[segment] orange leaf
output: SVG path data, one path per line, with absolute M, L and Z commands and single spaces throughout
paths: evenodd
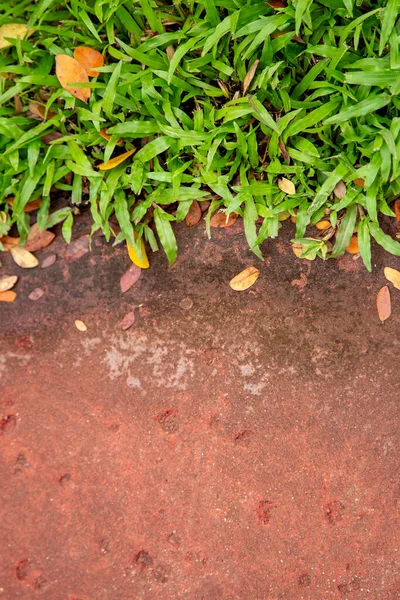
M 126 152 L 109 160 L 107 163 L 102 163 L 98 166 L 99 170 L 109 170 L 119 165 L 136 151 L 136 148 L 133 148 L 133 149 Z
M 35 200 L 27 203 L 24 208 L 24 212 L 27 213 L 39 209 L 40 206 L 42 201 L 42 198 L 38 198 Z M 11 197 L 7 199 L 7 201 L 12 207 L 14 203 L 14 199 L 15 198 Z
M 361 188 L 364 188 L 365 182 L 366 181 L 362 178 L 357 178 L 353 180 L 353 183 L 357 186 Z
M 0 302 L 13 302 L 17 296 L 16 292 L 12 291 L 3 291 L 5 292 L 0 292 Z
M 74 57 L 82 66 L 90 77 L 97 77 L 100 73 L 93 69 L 104 66 L 104 58 L 102 54 L 96 50 L 85 46 L 80 46 L 74 49 Z
M 360 252 L 359 247 L 358 240 L 357 236 L 353 235 L 350 241 L 350 243 L 346 249 L 346 251 L 350 254 L 357 254 Z
M 39 232 L 38 225 L 36 222 L 31 228 L 24 248 L 30 252 L 35 252 L 42 249 L 46 247 L 55 239 L 55 235 L 52 231 L 46 230 Z
M 317 229 L 322 231 L 330 227 L 330 221 L 324 219 L 316 223 L 315 226 Z
M 185 218 L 185 222 L 187 226 L 192 227 L 190 226 L 194 226 L 199 223 L 200 219 L 201 219 L 202 213 L 199 203 L 195 200 L 194 200 L 191 205 L 189 210 Z
M 230 213 L 228 219 L 225 212 L 217 212 L 211 217 L 210 224 L 213 227 L 225 228 L 233 225 L 236 221 L 239 216 L 235 213 Z
M 400 199 L 397 199 L 394 203 L 394 210 L 396 217 L 396 222 L 400 222 Z
M 108 141 L 111 139 L 111 135 L 107 133 L 107 132 L 106 128 L 102 128 L 99 132 L 99 134 L 100 136 Z M 121 145 L 123 142 L 123 140 L 121 138 L 119 141 L 118 139 L 117 145 Z
M 390 294 L 388 286 L 383 286 L 379 291 L 377 295 L 377 307 L 379 318 L 383 322 L 390 317 L 391 313 L 391 303 Z
M 18 246 L 20 239 L 19 237 L 4 236 L 0 238 L 1 245 L 2 244 L 6 251 L 10 251 L 12 247 Z
M 78 99 L 86 103 L 90 97 L 91 93 L 90 88 L 82 88 L 73 86 L 74 83 L 85 83 L 89 81 L 88 74 L 82 65 L 76 60 L 65 54 L 60 54 L 56 56 L 56 75 L 62 87 Z

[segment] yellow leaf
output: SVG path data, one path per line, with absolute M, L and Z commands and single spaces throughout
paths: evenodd
M 2 49 L 13 45 L 8 41 L 4 38 L 24 38 L 27 34 L 29 35 L 33 32 L 29 31 L 27 25 L 19 23 L 17 24 L 7 24 L 0 27 L 0 49 Z
M 136 148 L 133 148 L 133 149 L 126 152 L 109 160 L 107 163 L 102 163 L 98 166 L 99 170 L 109 170 L 119 165 L 136 151 Z
M 0 279 L 0 292 L 4 292 L 12 289 L 16 283 L 18 279 L 18 276 L 7 276 L 9 277 L 4 277 Z
M 127 242 L 127 247 L 129 256 L 131 260 L 134 264 L 142 269 L 146 269 L 149 268 L 149 261 L 147 256 L 145 246 L 142 238 L 141 243 L 142 258 L 140 258 L 135 248 Z
M 16 264 L 22 268 L 32 268 L 36 267 L 39 263 L 38 259 L 30 252 L 25 249 L 18 246 L 15 246 L 10 249 L 11 254 Z
M 385 267 L 384 270 L 384 274 L 387 280 L 391 282 L 394 286 L 395 288 L 400 290 L 400 272 L 397 270 L 389 267 Z
M 74 83 L 84 83 L 89 82 L 89 78 L 85 69 L 76 59 L 64 54 L 58 54 L 56 57 L 56 75 L 62 87 L 78 99 L 86 103 L 88 102 L 91 94 L 91 88 L 72 87 Z
M 238 291 L 243 291 L 247 289 L 253 285 L 259 276 L 260 272 L 256 267 L 250 266 L 245 269 L 231 280 L 229 285 L 233 290 Z
M 316 223 L 315 226 L 317 229 L 322 231 L 330 227 L 331 224 L 330 221 L 326 220 L 321 220 Z
M 278 213 L 278 220 L 281 222 L 286 220 L 291 216 L 289 211 L 287 210 Z
M 75 326 L 79 331 L 83 332 L 87 331 L 87 327 L 85 323 L 83 321 L 79 320 L 75 320 Z
M 296 194 L 296 189 L 294 185 L 291 181 L 284 177 L 282 177 L 282 178 L 278 180 L 278 185 L 281 190 L 282 191 L 290 195 Z

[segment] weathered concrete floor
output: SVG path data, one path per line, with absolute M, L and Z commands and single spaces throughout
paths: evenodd
M 5 258 L 3 272 L 20 274 L 19 297 L 13 305 L 0 305 L 1 436 L 1 515 L 0 598 L 31 600 L 279 600 L 393 600 L 400 597 L 397 563 L 399 544 L 396 505 L 398 493 L 400 294 L 392 292 L 393 316 L 382 326 L 376 316 L 375 295 L 383 283 L 383 264 L 400 268 L 400 260 L 377 252 L 375 273 L 369 274 L 348 255 L 339 261 L 307 263 L 294 258 L 286 239 L 265 245 L 266 262 L 256 286 L 244 293 L 233 292 L 228 285 L 230 278 L 257 260 L 248 252 L 239 227 L 215 232 L 212 243 L 206 241 L 202 225 L 195 230 L 179 229 L 180 257 L 171 270 L 161 253 L 152 259 L 152 267 L 125 296 L 119 292 L 119 279 L 129 264 L 123 248 L 112 249 L 98 239 L 92 254 L 67 267 L 62 258 L 64 244 L 60 239 L 38 256 L 55 251 L 61 255 L 53 268 L 22 271 Z M 136 324 L 125 333 L 118 328 L 120 319 L 138 305 Z M 38 285 L 46 294 L 35 303 L 26 297 Z M 84 320 L 89 330 L 82 334 L 74 326 L 74 319 Z M 86 232 L 84 222 L 76 236 Z

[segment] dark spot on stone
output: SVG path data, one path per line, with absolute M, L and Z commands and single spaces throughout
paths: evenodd
M 252 434 L 253 433 L 249 430 L 245 429 L 240 431 L 235 434 L 233 439 L 234 443 L 243 445 L 247 445 Z
M 259 502 L 257 510 L 258 519 L 264 524 L 269 524 L 270 522 L 272 511 L 278 506 L 274 502 L 267 500 L 263 500 Z
M 175 529 L 168 537 L 167 539 L 168 543 L 177 548 L 181 545 L 181 539 L 179 535 L 177 533 Z
M 153 564 L 153 559 L 150 554 L 146 551 L 145 550 L 141 550 L 135 555 L 134 559 L 137 564 L 142 566 L 144 568 L 149 566 Z
M 24 453 L 21 452 L 18 456 L 15 463 L 14 474 L 17 475 L 21 473 L 26 469 L 30 468 L 30 464 L 27 458 Z
M 27 335 L 20 338 L 16 343 L 18 350 L 25 351 L 32 349 L 33 345 L 33 341 L 31 337 Z
M 73 487 L 73 483 L 71 474 L 67 473 L 66 473 L 59 478 L 59 482 L 60 486 L 64 488 L 68 488 Z
M 336 500 L 331 500 L 324 505 L 324 514 L 326 521 L 332 525 L 341 520 L 343 515 L 342 514 L 345 507 L 340 501 Z
M 117 423 L 114 423 L 109 426 L 109 427 L 111 431 L 115 432 L 119 431 L 120 427 L 121 426 Z
M 106 538 L 104 538 L 100 543 L 100 552 L 105 555 L 109 553 L 111 548 L 110 540 Z
M 302 586 L 307 587 L 311 585 L 311 576 L 307 573 L 302 573 L 304 574 L 300 575 L 298 581 L 299 581 L 299 585 Z
M 160 583 L 166 583 L 168 580 L 166 568 L 162 565 L 157 565 L 153 570 L 152 572 L 155 579 Z
M 179 427 L 179 422 L 176 416 L 172 410 L 168 409 L 161 413 L 156 417 L 162 429 L 167 433 L 174 433 L 178 431 Z
M 44 587 L 46 583 L 46 579 L 41 575 L 40 575 L 34 579 L 34 588 L 38 590 L 40 590 Z
M 346 584 L 341 584 L 337 586 L 340 593 L 343 594 L 348 594 L 350 591 L 349 586 Z
M 17 564 L 16 569 L 16 575 L 17 579 L 21 581 L 25 580 L 28 576 L 30 569 L 30 563 L 29 559 L 23 559 Z
M 16 416 L 12 414 L 2 418 L 0 422 L 0 434 L 7 434 L 9 433 L 15 428 L 16 424 Z

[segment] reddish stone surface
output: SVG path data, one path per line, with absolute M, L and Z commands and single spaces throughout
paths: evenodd
M 151 256 L 152 266 L 126 294 L 121 295 L 119 280 L 130 264 L 124 247 L 109 248 L 100 237 L 93 242 L 93 252 L 68 265 L 63 260 L 65 245 L 58 237 L 51 247 L 37 254 L 41 262 L 49 252 L 58 254 L 58 261 L 47 269 L 21 270 L 4 257 L 4 271 L 19 274 L 16 303 L 0 307 L 1 330 L 0 461 L 1 503 L 0 598 L 30 600 L 159 600 L 393 600 L 399 596 L 397 516 L 398 487 L 400 295 L 392 290 L 393 316 L 383 325 L 377 319 L 375 295 L 384 282 L 382 266 L 400 267 L 399 259 L 375 251 L 373 275 L 357 267 L 346 257 L 337 261 L 308 263 L 295 258 L 289 248 L 290 230 L 278 243 L 265 244 L 265 266 L 247 250 L 239 222 L 227 230 L 214 230 L 211 243 L 206 240 L 203 226 L 177 228 L 180 253 L 176 265 L 169 269 L 162 253 Z M 252 263 L 261 269 L 260 279 L 245 293 L 230 290 L 229 279 Z M 136 308 L 136 323 L 125 332 L 118 326 L 124 315 Z M 47 291 L 38 303 L 30 302 L 26 297 L 37 286 Z M 85 334 L 74 327 L 75 318 L 86 322 Z M 88 233 L 84 219 L 75 237 Z

